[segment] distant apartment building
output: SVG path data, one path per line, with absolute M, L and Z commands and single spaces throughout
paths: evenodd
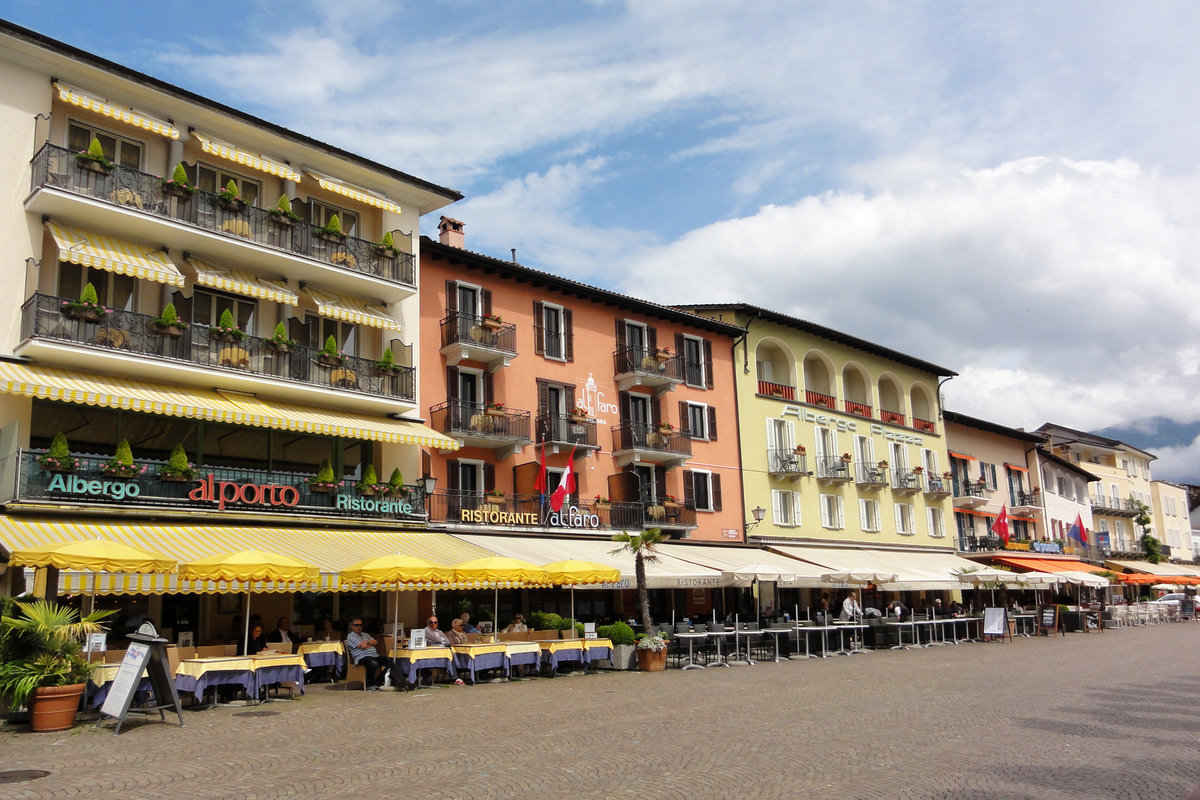
M 1152 532 L 1168 550 L 1170 561 L 1189 562 L 1193 560 L 1196 552 L 1193 546 L 1188 505 L 1187 488 L 1182 485 L 1164 481 L 1155 480 L 1151 482 Z

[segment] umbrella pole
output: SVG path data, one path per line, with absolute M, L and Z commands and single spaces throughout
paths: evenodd
M 494 634 L 498 634 L 498 623 L 499 619 L 498 614 L 498 583 L 494 589 L 494 606 L 493 629 Z M 498 638 L 492 640 L 498 642 Z
M 393 615 L 393 646 L 392 651 L 394 654 L 398 647 L 398 609 L 399 589 L 398 586 L 394 592 Z
M 251 592 L 248 586 L 247 593 L 247 600 L 245 612 L 245 624 L 244 633 L 243 656 L 249 656 L 248 647 L 248 636 L 250 625 L 250 613 Z
M 571 624 L 572 638 L 574 638 L 576 634 L 575 612 L 574 599 L 574 584 L 571 587 Z

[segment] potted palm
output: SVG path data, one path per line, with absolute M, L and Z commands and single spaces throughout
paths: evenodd
M 13 706 L 28 705 L 33 731 L 56 731 L 71 728 L 92 667 L 82 655 L 82 643 L 89 634 L 104 631 L 99 621 L 112 614 L 113 610 L 98 610 L 80 619 L 77 610 L 42 600 L 31 602 L 16 602 L 21 617 L 3 616 L 0 621 L 0 692 Z
M 663 542 L 665 538 L 660 528 L 650 528 L 634 535 L 624 530 L 613 535 L 613 541 L 621 544 L 611 554 L 633 553 L 635 561 L 635 578 L 637 586 L 640 615 L 643 634 L 648 634 L 653 627 L 650 616 L 645 563 L 656 561 L 658 557 L 656 547 Z M 639 668 L 650 671 L 665 670 L 665 641 L 661 635 L 656 635 L 643 647 L 639 641 L 638 652 Z M 662 647 L 656 647 L 661 641 Z

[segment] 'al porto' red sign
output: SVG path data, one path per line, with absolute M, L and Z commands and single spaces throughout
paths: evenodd
M 227 503 L 238 503 L 252 505 L 293 507 L 298 504 L 300 498 L 298 489 L 293 486 L 273 484 L 238 483 L 225 481 L 217 482 L 214 474 L 210 473 L 207 477 L 198 481 L 198 485 L 188 495 L 190 500 L 217 502 L 219 510 L 224 510 Z

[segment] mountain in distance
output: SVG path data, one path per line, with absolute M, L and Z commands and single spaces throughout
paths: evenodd
M 1185 447 L 1191 444 L 1200 433 L 1200 421 L 1183 423 L 1161 416 L 1155 416 L 1133 421 L 1127 424 L 1108 427 L 1091 432 L 1097 435 L 1118 440 L 1150 452 L 1166 447 Z

